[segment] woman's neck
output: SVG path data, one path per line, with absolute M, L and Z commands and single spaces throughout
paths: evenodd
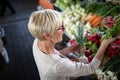
M 49 41 L 40 41 L 38 40 L 37 44 L 39 49 L 44 53 L 47 54 L 54 53 L 54 46 L 55 44 L 53 42 Z

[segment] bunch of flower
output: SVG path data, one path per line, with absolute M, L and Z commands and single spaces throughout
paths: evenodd
M 98 80 L 118 80 L 115 74 L 116 73 L 114 73 L 110 71 L 103 72 L 101 69 L 96 70 L 96 73 L 95 73 L 97 77 Z
M 108 28 L 108 26 L 106 30 L 105 29 L 105 34 L 103 38 L 104 39 L 105 39 L 109 38 L 114 37 L 120 34 L 120 16 L 118 16 L 117 18 L 116 16 L 115 23 L 113 24 L 114 25 Z
M 108 16 L 104 19 L 104 23 L 105 27 L 110 28 L 113 26 L 117 19 L 116 15 L 115 17 L 109 16 Z
M 106 56 L 110 59 L 115 56 L 116 56 L 120 54 L 120 39 L 118 39 L 116 40 L 110 44 L 107 50 L 106 51 Z
M 90 63 L 92 59 L 96 53 L 101 43 L 102 34 L 100 33 L 99 32 L 97 29 L 91 29 L 93 30 L 87 31 L 86 30 L 85 39 L 86 37 L 86 42 L 85 42 L 83 50 L 85 55 L 88 59 L 88 60 Z M 95 31 L 97 30 L 97 32 Z
M 87 33 L 85 34 L 83 38 L 83 32 L 81 31 L 85 31 L 81 29 L 81 27 L 78 28 L 78 33 L 75 34 L 75 40 L 71 41 L 71 43 L 75 43 L 76 42 L 83 45 L 82 46 L 80 49 L 81 52 L 85 54 L 84 55 L 88 58 L 88 60 L 90 63 L 92 59 L 96 53 L 103 39 L 106 39 L 114 37 L 118 35 L 120 35 L 120 16 L 116 18 L 117 17 L 113 17 L 113 19 L 111 16 L 107 16 L 109 17 L 106 17 L 105 25 L 107 25 L 107 28 L 103 26 L 104 27 L 101 27 L 93 29 L 93 28 L 85 32 Z M 119 80 L 120 76 L 119 78 L 120 74 L 120 67 L 119 69 L 120 65 L 120 39 L 117 39 L 109 45 L 105 53 L 105 56 L 103 61 L 102 62 L 102 67 L 101 67 L 103 72 L 105 72 L 104 75 L 105 73 L 104 77 L 102 79 L 98 79 L 101 80 L 106 80 L 104 79 L 108 80 L 106 79 L 111 80 L 116 80 L 118 79 L 113 79 L 109 77 L 109 79 L 107 78 L 105 78 L 105 74 L 106 76 L 110 75 L 106 72 L 109 71 L 113 71 L 111 72 L 116 73 L 116 75 L 118 78 Z
M 106 18 L 108 22 L 107 23 L 107 28 L 105 27 L 106 28 L 100 27 L 99 29 L 100 30 L 93 33 L 92 30 L 88 31 L 86 35 L 87 37 L 87 42 L 85 43 L 89 44 L 88 43 L 90 44 L 88 45 L 85 45 L 84 53 L 86 54 L 87 57 L 89 52 L 89 56 L 92 56 L 90 55 L 94 56 L 98 49 L 100 44 L 103 39 L 106 39 L 114 37 L 118 35 L 120 35 L 120 17 L 116 18 L 117 17 L 112 18 L 111 16 L 111 19 L 109 15 L 107 18 Z M 109 45 L 105 53 L 105 56 L 103 61 L 102 62 L 102 67 L 101 67 L 103 71 L 104 72 L 111 71 L 115 73 L 116 73 L 116 75 L 118 78 L 119 80 L 120 76 L 119 78 L 120 74 L 120 67 L 119 69 L 120 65 L 120 58 L 119 60 L 120 56 L 120 39 L 117 39 Z M 101 79 L 99 80 L 107 80 L 103 78 Z M 107 79 L 110 80 L 117 80 L 115 79 Z M 102 32 L 100 28 L 104 28 L 103 29 Z M 108 73 L 103 73 L 106 74 Z M 94 44 L 94 48 L 93 46 Z

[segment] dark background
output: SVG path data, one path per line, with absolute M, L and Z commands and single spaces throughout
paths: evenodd
M 37 9 L 38 1 L 36 0 L 9 0 L 14 9 L 15 9 L 16 13 L 14 14 L 10 14 L 10 11 L 7 7 L 5 14 L 5 16 L 3 17 L 0 16 L 0 27 L 2 27 L 5 31 L 6 38 L 7 42 L 5 45 L 5 46 L 7 50 L 10 62 L 2 68 L 0 70 L 0 80 L 40 80 L 36 65 L 35 64 L 32 53 L 32 44 L 34 39 L 33 38 L 29 33 L 27 27 L 29 17 L 32 11 L 38 10 Z

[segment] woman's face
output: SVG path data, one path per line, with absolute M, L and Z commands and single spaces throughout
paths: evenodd
M 64 24 L 62 22 L 62 25 L 56 30 L 55 31 L 53 34 L 52 38 L 51 36 L 52 40 L 52 41 L 56 42 L 54 43 L 62 41 L 62 36 L 64 32 L 65 28 L 64 29 Z

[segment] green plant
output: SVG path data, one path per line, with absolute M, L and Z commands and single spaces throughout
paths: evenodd
M 77 31 L 78 32 L 74 33 L 75 39 L 78 44 L 80 44 L 80 49 L 82 57 L 84 54 L 83 50 L 85 39 L 84 35 L 83 37 L 84 32 L 84 28 L 82 24 L 79 22 L 77 27 Z

